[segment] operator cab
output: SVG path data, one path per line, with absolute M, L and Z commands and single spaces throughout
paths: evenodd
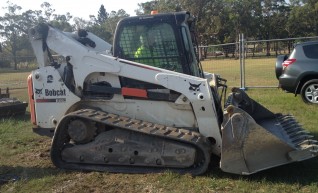
M 113 56 L 132 61 L 142 63 L 148 65 L 199 77 L 203 77 L 203 72 L 199 65 L 194 49 L 194 42 L 191 34 L 194 34 L 194 18 L 187 12 L 177 12 L 179 13 L 160 14 L 125 18 L 118 23 L 113 47 Z

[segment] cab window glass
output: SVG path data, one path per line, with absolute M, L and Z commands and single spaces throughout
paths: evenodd
M 195 53 L 193 52 L 191 52 L 191 46 L 193 45 L 190 45 L 191 41 L 191 38 L 187 35 L 190 34 L 186 32 L 186 27 L 182 27 L 182 32 L 183 40 L 185 48 L 185 52 L 188 60 L 190 69 L 193 73 L 196 76 L 200 76 L 198 67 L 197 62 L 195 59 Z
M 166 23 L 161 24 L 143 25 L 125 26 L 123 29 L 119 37 L 119 44 L 121 52 L 120 51 L 119 57 L 129 60 L 153 66 L 175 71 L 182 72 L 181 62 L 177 47 L 176 39 L 172 27 Z

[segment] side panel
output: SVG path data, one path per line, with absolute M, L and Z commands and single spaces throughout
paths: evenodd
M 117 114 L 123 116 L 128 116 L 135 119 L 141 119 L 145 121 L 154 122 L 160 124 L 176 127 L 197 128 L 196 121 L 192 110 L 189 105 L 179 105 L 162 101 L 158 101 L 138 100 L 125 99 L 124 103 L 120 101 L 112 100 L 97 100 L 85 101 L 85 105 L 93 108 L 102 110 L 111 113 Z
M 59 120 L 71 106 L 81 99 L 75 95 L 67 88 L 62 80 L 60 75 L 56 69 L 52 67 L 48 66 L 48 67 L 41 68 L 32 72 L 33 85 L 34 101 L 36 111 L 36 125 L 43 128 L 54 128 L 59 121 Z
M 112 87 L 121 89 L 121 94 L 114 94 L 111 98 L 98 96 L 96 97 L 88 95 L 90 94 L 85 95 L 86 88 L 84 87 L 84 94 L 81 102 L 84 106 L 93 108 L 116 114 L 146 121 L 153 122 L 165 125 L 179 127 L 194 128 L 198 127 L 190 102 L 183 100 L 184 95 L 180 96 L 177 101 L 173 102 L 169 101 L 151 100 L 148 99 L 148 95 L 146 89 L 129 88 L 125 87 L 121 88 L 120 78 L 114 74 L 110 73 L 90 73 L 85 80 L 85 85 L 87 85 L 99 82 L 107 82 Z

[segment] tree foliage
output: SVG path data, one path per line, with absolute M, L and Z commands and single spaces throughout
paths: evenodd
M 109 14 L 107 13 L 105 7 L 104 9 L 104 5 L 101 5 L 99 10 L 98 13 L 97 22 L 98 24 L 102 24 L 106 22 L 107 19 Z
M 162 13 L 174 11 L 186 10 L 193 14 L 197 20 L 197 30 L 201 44 L 224 43 L 234 42 L 240 33 L 244 33 L 246 38 L 255 40 L 262 39 L 284 38 L 317 35 L 318 29 L 317 23 L 318 5 L 317 0 L 292 0 L 288 1 L 282 0 L 158 0 L 156 1 L 149 1 L 144 3 L 138 4 L 139 8 L 135 12 L 140 15 L 150 13 L 150 11 L 155 9 Z
M 125 17 L 129 17 L 129 13 L 128 15 L 125 10 L 121 9 L 116 12 L 117 11 L 112 11 L 109 13 L 105 10 L 104 5 L 101 5 L 99 10 L 98 13 L 97 20 L 95 16 L 91 15 L 91 22 L 86 26 L 86 30 L 87 29 L 93 33 L 106 41 L 110 43 L 112 42 L 115 31 L 116 26 L 119 20 Z
M 291 37 L 296 36 L 314 36 L 318 34 L 318 1 L 316 0 L 305 0 L 303 1 L 299 0 L 297 1 L 291 1 L 292 3 L 290 15 L 288 18 L 288 20 L 286 28 Z
M 33 55 L 32 49 L 27 34 L 30 26 L 34 26 L 40 23 L 47 23 L 63 31 L 74 31 L 80 28 L 85 28 L 99 36 L 106 41 L 111 42 L 117 23 L 121 18 L 130 16 L 123 10 L 112 11 L 109 15 L 102 4 L 98 12 L 97 18 L 93 15 L 91 15 L 91 21 L 85 21 L 84 19 L 76 17 L 73 24 L 71 22 L 72 16 L 68 12 L 65 14 L 56 14 L 55 10 L 51 4 L 47 2 L 41 3 L 41 10 L 29 10 L 22 12 L 22 7 L 11 3 L 8 0 L 4 16 L 0 17 L 0 34 L 1 48 L 0 57 L 7 57 L 12 58 L 14 67 L 14 69 L 17 69 L 18 59 L 24 56 L 28 56 Z
M 2 44 L 6 52 L 12 55 L 13 56 L 14 64 L 14 69 L 17 69 L 17 54 L 19 50 L 19 42 L 21 35 L 22 37 L 23 30 L 23 26 L 18 25 L 22 23 L 23 22 L 18 22 L 16 21 L 21 21 L 22 16 L 18 13 L 22 8 L 19 6 L 11 4 L 9 4 L 7 8 L 6 6 L 8 12 L 2 17 L 0 17 L 0 33 L 1 37 L 6 39 L 7 41 Z
M 146 2 L 138 4 L 138 9 L 135 11 L 137 15 L 149 14 L 152 10 L 157 10 L 161 13 L 182 11 L 184 10 L 188 11 L 196 17 L 198 39 L 201 45 L 205 45 L 223 43 L 229 43 L 237 40 L 238 34 L 244 33 L 247 38 L 252 40 L 310 36 L 316 36 L 318 33 L 318 0 L 291 0 L 287 1 L 283 0 L 151 0 Z M 8 1 L 3 16 L 0 17 L 1 55 L 6 55 L 14 58 L 15 68 L 17 64 L 17 55 L 29 55 L 33 53 L 27 38 L 27 32 L 30 26 L 36 25 L 37 23 L 46 22 L 61 30 L 70 31 L 74 31 L 80 28 L 84 28 L 94 33 L 111 44 L 117 23 L 120 19 L 130 16 L 123 9 L 107 12 L 103 4 L 96 12 L 96 17 L 93 12 L 88 21 L 78 17 L 73 17 L 69 12 L 61 15 L 55 13 L 55 10 L 51 4 L 47 2 L 41 3 L 41 10 L 29 10 L 22 12 L 22 8 L 18 5 L 13 4 Z

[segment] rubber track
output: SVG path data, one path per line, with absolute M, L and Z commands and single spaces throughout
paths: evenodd
M 115 173 L 153 173 L 162 172 L 167 170 L 183 174 L 185 173 L 189 173 L 193 175 L 199 175 L 204 173 L 208 168 L 210 161 L 211 151 L 212 145 L 207 141 L 205 137 L 198 133 L 184 129 L 169 127 L 140 120 L 133 119 L 126 117 L 90 109 L 81 109 L 81 110 L 73 112 L 63 117 L 56 129 L 53 139 L 51 150 L 51 158 L 54 165 L 63 169 L 97 171 L 103 171 Z M 128 130 L 162 138 L 169 140 L 177 141 L 196 148 L 197 155 L 196 162 L 194 165 L 188 168 L 172 168 L 141 166 L 128 165 L 124 166 L 101 164 L 92 164 L 70 163 L 63 161 L 61 157 L 61 153 L 65 144 L 68 143 L 69 139 L 67 132 L 67 125 L 69 120 L 78 118 L 86 119 L 103 124 L 107 126 Z

